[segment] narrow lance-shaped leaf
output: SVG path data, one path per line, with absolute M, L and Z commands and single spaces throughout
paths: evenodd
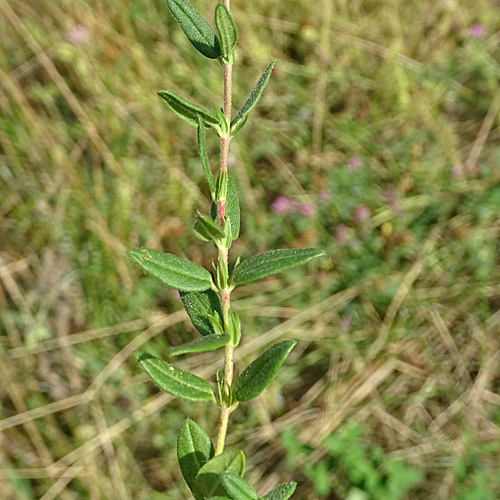
M 189 487 L 193 492 L 196 476 L 203 465 L 214 456 L 214 449 L 211 441 L 209 437 L 200 426 L 188 418 L 184 422 L 177 440 L 177 455 L 182 474 Z
M 261 500 L 287 500 L 291 497 L 294 492 L 296 488 L 296 482 L 289 482 L 280 485 L 275 489 L 265 495 Z
M 242 450 L 230 450 L 214 457 L 205 464 L 199 471 L 196 480 L 195 491 L 204 497 L 208 497 L 220 495 L 225 496 L 225 492 L 221 487 L 220 475 L 223 473 L 230 473 L 242 476 L 245 469 L 245 458 Z
M 228 343 L 231 339 L 228 334 L 219 335 L 213 334 L 198 339 L 194 341 L 183 344 L 170 349 L 169 354 L 173 356 L 189 353 L 193 353 L 211 351 L 218 349 Z
M 204 17 L 200 14 L 189 4 L 183 0 L 167 0 L 167 4 L 171 12 L 182 28 L 188 39 L 199 52 L 208 58 L 215 59 L 220 56 L 220 45 L 216 34 L 212 27 Z
M 204 241 L 213 241 L 215 242 L 222 239 L 225 235 L 224 232 L 216 222 L 211 218 L 207 216 L 202 216 L 198 218 L 198 219 L 194 227 L 194 231 L 197 237 Z
M 167 106 L 176 114 L 181 118 L 194 127 L 198 127 L 198 115 L 202 120 L 205 126 L 217 128 L 219 127 L 219 122 L 216 116 L 212 114 L 200 107 L 178 96 L 170 91 L 162 90 L 157 92 L 157 93 Z
M 250 111 L 257 103 L 261 96 L 269 80 L 274 66 L 277 60 L 273 60 L 268 66 L 264 72 L 261 76 L 256 85 L 247 99 L 245 103 L 231 123 L 231 129 L 236 129 L 240 123 Z
M 313 259 L 326 254 L 322 249 L 308 248 L 302 249 L 284 249 L 274 250 L 251 257 L 240 264 L 235 268 L 232 278 L 234 283 L 247 283 L 276 273 L 302 265 Z
M 187 292 L 194 291 L 203 291 L 212 287 L 212 278 L 209 272 L 204 268 L 194 263 L 171 254 L 158 252 L 150 249 L 143 248 L 129 251 L 128 254 L 131 259 L 142 268 L 142 270 L 165 285 L 178 290 Z
M 295 345 L 297 341 L 289 340 L 285 340 L 274 345 L 266 351 L 249 365 L 237 379 L 234 385 L 234 396 L 240 401 L 247 401 L 257 397 L 273 379 Z
M 203 379 L 195 375 L 177 368 L 170 364 L 149 354 L 142 352 L 137 352 L 136 356 L 140 365 L 153 381 L 161 390 L 181 399 L 192 401 L 209 401 L 214 400 L 213 392 L 209 383 Z
M 219 33 L 222 59 L 225 64 L 232 64 L 234 59 L 233 54 L 233 49 L 237 41 L 237 31 L 232 16 L 224 3 L 220 2 L 215 9 L 215 22 Z
M 208 183 L 212 197 L 213 199 L 215 195 L 215 185 L 211 171 L 208 156 L 206 152 L 205 142 L 205 138 L 204 123 L 202 117 L 198 112 L 197 116 L 198 128 L 198 141 L 200 157 L 204 174 Z
M 237 475 L 230 473 L 224 473 L 220 475 L 221 488 L 228 497 L 240 500 L 257 500 L 258 497 L 254 489 L 241 477 Z
M 237 239 L 239 235 L 240 229 L 240 209 L 238 197 L 238 191 L 234 179 L 230 176 L 228 176 L 228 183 L 226 204 L 225 211 L 225 215 L 229 220 L 231 231 L 231 236 L 233 240 Z
M 203 335 L 210 335 L 216 333 L 216 332 L 208 317 L 210 316 L 214 316 L 215 311 L 219 317 L 223 316 L 221 303 L 217 294 L 212 290 L 207 290 L 200 293 L 193 292 L 189 293 L 180 292 L 181 299 L 188 315 L 196 329 Z

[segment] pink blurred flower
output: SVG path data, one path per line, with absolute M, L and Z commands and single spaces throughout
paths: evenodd
M 172 296 L 174 300 L 181 300 L 180 292 L 178 290 L 172 289 L 171 292 Z
M 363 221 L 369 218 L 371 214 L 371 211 L 367 207 L 363 205 L 360 205 L 356 208 L 355 213 L 355 218 L 359 221 Z
M 472 25 L 469 29 L 469 37 L 472 38 L 480 38 L 485 36 L 486 35 L 486 31 L 483 25 L 477 23 Z
M 339 224 L 335 232 L 335 238 L 337 242 L 341 245 L 345 244 L 347 240 L 347 227 L 343 224 Z
M 312 204 L 308 203 L 302 203 L 299 207 L 299 211 L 302 216 L 307 217 L 312 217 L 315 213 L 315 208 Z
M 296 204 L 295 200 L 288 198 L 289 197 L 280 196 L 273 201 L 271 206 L 272 210 L 275 214 L 282 215 L 289 213 L 295 209 L 297 204 Z
M 327 190 L 324 190 L 318 194 L 318 201 L 321 202 L 325 202 L 329 201 L 331 197 L 331 193 Z
M 451 174 L 453 178 L 458 179 L 460 179 L 465 176 L 463 175 L 465 174 L 464 167 L 460 164 L 456 164 L 452 166 L 451 170 Z
M 348 162 L 348 167 L 353 170 L 357 170 L 362 166 L 362 162 L 361 158 L 357 155 L 355 155 L 350 158 Z
M 340 321 L 340 325 L 343 329 L 348 330 L 352 325 L 352 319 L 347 316 L 343 316 Z
M 76 25 L 72 30 L 68 32 L 67 37 L 68 41 L 75 45 L 78 45 L 86 41 L 88 36 L 88 32 L 86 28 L 84 26 L 80 25 Z

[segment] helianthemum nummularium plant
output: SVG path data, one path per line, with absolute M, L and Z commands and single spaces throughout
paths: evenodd
M 241 402 L 246 402 L 258 396 L 272 380 L 297 342 L 285 340 L 272 345 L 235 378 L 234 373 L 234 352 L 241 340 L 242 330 L 238 314 L 231 309 L 230 297 L 234 288 L 305 263 L 323 254 L 322 250 L 312 248 L 273 250 L 230 265 L 229 251 L 240 230 L 240 209 L 235 181 L 228 173 L 228 158 L 230 141 L 246 124 L 249 114 L 260 98 L 271 75 L 275 62 L 269 64 L 241 108 L 232 116 L 232 73 L 237 32 L 230 10 L 229 0 L 219 3 L 215 9 L 216 32 L 205 18 L 183 0 L 167 0 L 168 7 L 191 43 L 201 54 L 220 63 L 223 71 L 223 107 L 208 111 L 167 90 L 157 92 L 167 106 L 182 119 L 197 129 L 199 152 L 202 168 L 209 186 L 212 201 L 210 214 L 199 215 L 193 231 L 197 237 L 216 246 L 218 253 L 217 262 L 213 263 L 212 273 L 197 264 L 173 255 L 143 248 L 130 251 L 129 256 L 145 272 L 167 286 L 179 291 L 186 311 L 201 337 L 189 343 L 169 349 L 169 357 L 224 349 L 224 372 L 214 374 L 214 389 L 210 382 L 178 368 L 174 364 L 143 352 L 135 353 L 140 365 L 160 389 L 176 397 L 195 402 L 215 404 L 221 409 L 215 447 L 206 432 L 192 420 L 186 419 L 179 433 L 177 444 L 177 454 L 182 475 L 196 500 L 258 500 L 257 492 L 244 480 L 245 458 L 242 450 L 225 450 L 225 443 L 230 415 Z M 205 148 L 205 130 L 214 130 L 220 138 L 220 168 L 214 180 Z M 280 485 L 260 500 L 286 500 L 292 496 L 296 486 L 294 481 Z

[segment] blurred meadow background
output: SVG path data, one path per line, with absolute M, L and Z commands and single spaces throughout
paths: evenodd
M 231 420 L 229 445 L 246 450 L 249 480 L 262 493 L 291 477 L 299 482 L 296 500 L 392 500 L 415 499 L 491 500 L 500 499 L 500 275 L 498 238 L 500 231 L 500 2 L 496 0 L 402 0 L 232 1 L 239 32 L 234 79 L 234 105 L 240 105 L 270 60 L 279 59 L 269 85 L 247 126 L 232 143 L 230 167 L 240 189 L 244 228 L 232 257 L 283 247 L 324 246 L 329 255 L 310 266 L 236 290 L 234 303 L 242 317 L 244 340 L 238 352 L 240 369 L 272 340 L 294 338 L 300 341 L 274 384 L 252 405 L 242 404 Z M 195 131 L 164 107 L 155 91 L 165 88 L 210 108 L 221 103 L 221 66 L 202 57 L 188 43 L 162 0 L 0 0 L 0 495 L 2 499 L 176 500 L 190 497 L 180 477 L 175 454 L 175 437 L 186 414 L 215 433 L 217 408 L 187 404 L 158 392 L 131 356 L 139 347 L 159 356 L 196 335 L 176 295 L 132 268 L 125 251 L 141 245 L 187 257 L 209 268 L 214 252 L 191 233 L 196 209 L 207 210 L 208 194 L 197 155 Z M 220 351 L 186 358 L 180 365 L 209 377 L 221 364 Z M 192 0 L 195 7 L 213 22 L 214 1 Z M 213 167 L 218 162 L 217 137 L 209 134 L 208 145 Z

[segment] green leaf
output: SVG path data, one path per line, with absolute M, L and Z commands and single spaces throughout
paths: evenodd
M 256 85 L 247 99 L 245 103 L 231 123 L 231 129 L 235 129 L 239 126 L 241 122 L 255 105 L 256 105 L 260 98 L 269 80 L 274 66 L 277 60 L 273 60 L 268 66 L 264 72 L 259 79 Z
M 237 41 L 237 30 L 231 15 L 225 4 L 221 2 L 217 6 L 215 10 L 215 22 L 219 33 L 222 59 L 224 64 L 232 64 L 234 59 L 234 53 L 233 49 Z
M 200 107 L 184 99 L 169 91 L 164 90 L 156 92 L 164 102 L 171 110 L 188 123 L 193 126 L 198 127 L 198 116 L 201 118 L 205 126 L 217 128 L 219 127 L 219 122 L 216 116 L 212 114 Z
M 189 4 L 183 0 L 167 0 L 167 4 L 171 12 L 182 28 L 188 39 L 199 52 L 208 58 L 215 59 L 220 56 L 220 45 L 216 33 L 206 19 L 200 14 Z
M 205 498 L 215 495 L 225 495 L 224 491 L 221 487 L 221 482 L 220 475 L 223 473 L 230 473 L 242 476 L 245 468 L 245 458 L 242 450 L 229 450 L 210 459 L 199 471 L 196 480 L 195 491 L 199 493 Z
M 235 268 L 232 278 L 233 282 L 238 283 L 247 283 L 285 270 L 297 267 L 315 258 L 325 254 L 324 250 L 312 248 L 306 248 L 302 249 L 283 249 L 270 251 L 252 257 L 244 261 Z
M 135 355 L 140 365 L 153 381 L 161 390 L 181 399 L 192 401 L 209 401 L 214 400 L 213 392 L 209 383 L 203 379 L 195 375 L 177 368 L 170 364 L 162 360 L 143 352 L 136 352 Z
M 169 352 L 170 355 L 174 356 L 182 354 L 212 351 L 222 347 L 230 341 L 230 336 L 226 334 L 220 335 L 212 334 L 198 339 L 194 341 L 183 344 L 183 345 L 172 348 Z
M 223 239 L 225 235 L 224 232 L 217 223 L 211 218 L 207 216 L 200 216 L 194 226 L 194 231 L 197 236 L 204 241 L 217 241 Z
M 207 153 L 206 154 L 205 140 L 204 123 L 202 118 L 200 114 L 197 114 L 198 128 L 198 141 L 200 157 L 204 174 L 208 183 L 212 197 L 213 199 L 215 195 L 215 185 L 211 171 Z
M 142 270 L 165 285 L 178 290 L 186 292 L 208 290 L 212 285 L 212 278 L 209 272 L 204 268 L 192 262 L 168 253 L 163 253 L 144 248 L 129 251 L 128 256 L 137 264 L 142 268 Z
M 240 120 L 238 124 L 235 125 L 237 126 L 231 126 L 230 133 L 231 137 L 233 137 L 238 134 L 241 130 L 246 124 L 248 120 L 248 114 L 241 120 Z
M 203 465 L 214 456 L 214 449 L 211 440 L 201 427 L 188 418 L 184 422 L 177 440 L 177 455 L 182 474 L 189 487 L 193 492 L 196 476 Z
M 264 496 L 261 500 L 287 500 L 291 497 L 294 492 L 296 488 L 296 482 L 288 482 L 281 485 Z
M 257 500 L 258 497 L 254 489 L 241 477 L 237 475 L 230 473 L 222 473 L 220 475 L 221 489 L 224 490 L 224 494 L 231 498 L 239 500 Z
M 228 183 L 227 196 L 225 210 L 225 216 L 229 218 L 232 240 L 236 240 L 238 238 L 240 230 L 240 209 L 238 197 L 238 191 L 234 179 L 230 176 L 228 176 Z
M 181 299 L 186 310 L 195 328 L 203 335 L 210 335 L 216 333 L 208 317 L 210 315 L 214 316 L 214 312 L 217 312 L 219 318 L 223 316 L 221 303 L 217 294 L 212 290 L 207 290 L 200 293 L 192 292 L 188 293 L 180 292 Z
M 207 500 L 232 500 L 227 497 L 218 496 L 216 497 L 211 497 Z
M 266 351 L 249 365 L 237 379 L 234 385 L 234 396 L 240 401 L 248 401 L 258 396 L 276 375 L 279 369 L 286 359 L 297 342 L 293 340 L 285 340 L 274 345 Z

